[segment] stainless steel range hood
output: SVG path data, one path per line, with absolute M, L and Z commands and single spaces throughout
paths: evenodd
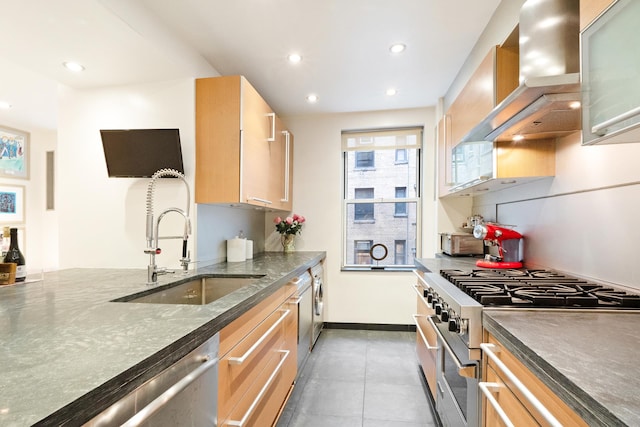
M 581 129 L 579 102 L 581 98 L 580 88 L 579 59 L 579 0 L 528 0 L 523 5 L 520 14 L 519 28 L 520 86 L 492 110 L 490 114 L 464 137 L 461 142 L 480 141 L 499 141 L 512 140 L 515 135 L 520 135 L 527 139 L 539 139 L 563 136 Z

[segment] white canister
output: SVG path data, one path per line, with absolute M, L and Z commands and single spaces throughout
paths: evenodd
M 246 241 L 246 260 L 253 259 L 253 241 L 248 239 Z
M 227 262 L 241 262 L 246 260 L 246 239 L 237 237 L 227 240 Z

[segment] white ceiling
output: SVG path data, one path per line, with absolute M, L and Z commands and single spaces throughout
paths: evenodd
M 501 0 L 106 0 L 0 0 L 0 25 L 4 37 L 0 45 L 0 101 L 5 100 L 15 106 L 9 111 L 0 111 L 0 120 L 36 127 L 55 127 L 56 82 L 78 89 L 217 75 L 244 74 L 280 115 L 396 109 L 435 105 L 438 98 L 444 95 Z M 79 74 L 70 73 L 60 65 L 65 59 L 83 63 L 87 70 Z M 303 55 L 303 61 L 295 66 L 286 61 L 287 54 L 295 51 Z M 398 41 L 408 46 L 403 54 L 391 54 L 388 47 Z M 305 96 L 316 93 L 320 100 L 315 104 L 306 103 Z M 391 98 L 384 94 L 392 86 L 399 91 Z

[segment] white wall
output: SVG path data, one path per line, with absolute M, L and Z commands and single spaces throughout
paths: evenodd
M 250 238 L 258 240 L 258 251 L 264 231 L 262 212 L 256 221 L 256 214 L 223 207 L 198 207 L 197 213 L 193 195 L 195 168 L 195 95 L 193 78 L 174 81 L 90 90 L 75 90 L 62 87 L 58 140 L 58 216 L 60 224 L 59 268 L 94 267 L 145 268 L 149 261 L 149 256 L 143 253 L 146 243 L 146 195 L 149 178 L 108 178 L 99 129 L 155 128 L 179 128 L 186 177 L 191 189 L 190 215 L 193 229 L 199 235 L 191 237 L 188 245 L 192 258 L 207 264 L 225 259 L 224 240 L 233 236 L 242 228 Z M 181 180 L 163 179 L 156 182 L 154 209 L 155 214 L 168 207 L 186 208 L 186 190 Z M 178 268 L 181 251 L 181 240 L 161 240 L 163 252 L 155 258 L 158 266 Z M 169 214 L 162 219 L 160 235 L 182 235 L 182 217 L 176 214 Z M 196 247 L 202 251 L 202 256 L 196 253 Z
M 435 237 L 434 164 L 434 108 L 413 109 L 375 112 L 288 117 L 284 119 L 295 137 L 294 160 L 294 212 L 305 216 L 307 221 L 296 241 L 296 250 L 327 250 L 325 305 L 325 321 L 332 322 L 376 323 L 389 324 L 412 324 L 415 301 L 410 285 L 415 281 L 411 273 L 367 272 L 341 272 L 342 224 L 342 175 L 341 130 L 364 129 L 418 125 L 424 126 L 423 160 L 424 164 L 423 179 L 423 224 L 422 235 L 424 246 L 422 252 L 423 257 L 433 256 L 435 249 Z M 267 215 L 267 242 L 274 242 L 273 216 Z
M 600 281 L 608 282 L 640 290 L 640 255 L 637 250 L 637 243 L 640 239 L 640 229 L 637 224 L 640 213 L 640 171 L 637 160 L 640 156 L 640 143 L 594 146 L 581 146 L 579 132 L 557 141 L 556 170 L 555 178 L 536 182 L 476 198 L 474 202 L 474 209 L 485 215 L 485 219 L 517 225 L 516 229 L 524 235 L 524 256 L 526 264 L 551 268 Z

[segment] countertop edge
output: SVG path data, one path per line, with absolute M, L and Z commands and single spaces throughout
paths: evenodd
M 77 399 L 37 422 L 32 426 L 64 426 L 87 422 L 147 381 L 152 378 L 195 349 L 236 319 L 286 284 L 297 275 L 319 263 L 326 258 L 326 252 L 319 252 L 316 256 L 299 265 L 266 287 L 225 311 L 208 322 L 114 377 Z
M 627 424 L 623 422 L 587 393 L 578 387 L 570 380 L 516 337 L 492 317 L 490 308 L 483 311 L 483 327 L 492 334 L 531 371 L 568 406 L 579 415 L 591 426 L 626 426 Z

